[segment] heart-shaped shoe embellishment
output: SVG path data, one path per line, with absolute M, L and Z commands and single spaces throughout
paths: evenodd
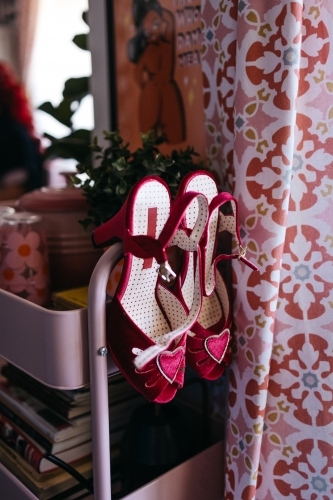
M 230 329 L 225 329 L 218 335 L 213 335 L 205 339 L 204 345 L 207 352 L 212 359 L 218 363 L 222 361 L 226 352 L 229 343 L 230 337 Z
M 173 383 L 177 375 L 178 371 L 181 366 L 184 356 L 184 347 L 179 347 L 172 352 L 168 351 L 164 351 L 157 357 L 156 362 L 159 369 L 161 373 L 171 385 Z

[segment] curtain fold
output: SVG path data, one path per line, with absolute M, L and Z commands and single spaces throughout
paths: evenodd
M 333 391 L 333 196 L 333 60 L 332 43 L 333 5 L 329 2 L 258 0 L 217 2 L 212 0 L 203 2 L 203 70 L 206 94 L 214 96 L 206 100 L 206 123 L 208 152 L 213 168 L 219 172 L 226 188 L 232 190 L 238 200 L 243 242 L 247 244 L 249 257 L 258 264 L 259 272 L 253 272 L 238 262 L 233 267 L 235 333 L 235 351 L 230 373 L 229 412 L 227 442 L 225 498 L 229 500 L 328 499 L 333 498 Z
M 17 19 L 16 24 L 17 56 L 19 72 L 19 76 L 22 82 L 25 83 L 27 77 L 34 39 L 35 32 L 38 12 L 38 8 L 39 0 L 17 0 Z

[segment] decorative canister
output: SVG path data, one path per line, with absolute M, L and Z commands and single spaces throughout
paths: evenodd
M 18 210 L 28 210 L 41 215 L 46 232 L 49 254 L 51 289 L 55 291 L 69 289 L 88 285 L 93 270 L 102 253 L 100 250 L 94 249 L 91 241 L 90 232 L 85 232 L 78 221 L 87 217 L 88 205 L 81 189 L 75 188 L 51 188 L 45 187 L 26 194 L 21 197 L 17 204 Z
M 49 300 L 49 274 L 47 246 L 45 233 L 40 216 L 25 212 L 18 213 L 6 213 L 1 217 L 0 228 L 0 287 L 11 293 L 13 293 L 39 305 L 46 306 Z

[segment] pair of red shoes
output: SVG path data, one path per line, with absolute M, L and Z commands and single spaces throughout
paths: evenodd
M 93 242 L 96 247 L 109 245 L 118 240 L 122 240 L 124 252 L 124 264 L 121 279 L 110 307 L 107 320 L 108 347 L 119 369 L 132 385 L 150 401 L 165 403 L 171 400 L 184 383 L 185 361 L 199 376 L 212 380 L 220 376 L 230 361 L 230 301 L 224 281 L 216 266 L 219 260 L 236 258 L 242 260 L 252 268 L 257 268 L 244 257 L 246 249 L 242 248 L 237 221 L 237 201 L 228 193 L 219 193 L 213 177 L 205 171 L 197 171 L 186 176 L 180 185 L 176 199 L 172 203 L 169 188 L 165 182 L 156 176 L 149 176 L 138 182 L 132 189 L 122 209 L 112 218 L 94 231 Z M 227 230 L 237 239 L 239 254 L 216 255 L 218 233 Z M 176 245 L 184 251 L 181 271 L 177 277 L 169 265 L 167 258 L 167 248 Z M 232 215 L 223 215 L 219 209 L 228 202 L 231 206 Z M 177 283 L 170 289 L 162 282 L 171 282 L 175 277 Z

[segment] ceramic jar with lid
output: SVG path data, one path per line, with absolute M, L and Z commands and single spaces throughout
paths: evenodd
M 27 212 L 18 212 L 12 211 L 15 213 L 5 213 L 2 217 L 0 223 L 0 288 L 17 295 L 36 304 L 43 306 L 47 306 L 49 301 L 49 272 L 48 255 L 45 231 L 42 224 L 41 216 Z
M 23 210 L 33 212 L 41 215 L 47 237 L 50 271 L 51 289 L 55 291 L 79 287 L 88 285 L 93 270 L 102 252 L 93 248 L 89 231 L 85 233 L 79 221 L 87 216 L 88 206 L 82 190 L 75 188 L 54 188 L 44 187 L 27 193 L 20 198 L 17 203 L 17 210 Z

